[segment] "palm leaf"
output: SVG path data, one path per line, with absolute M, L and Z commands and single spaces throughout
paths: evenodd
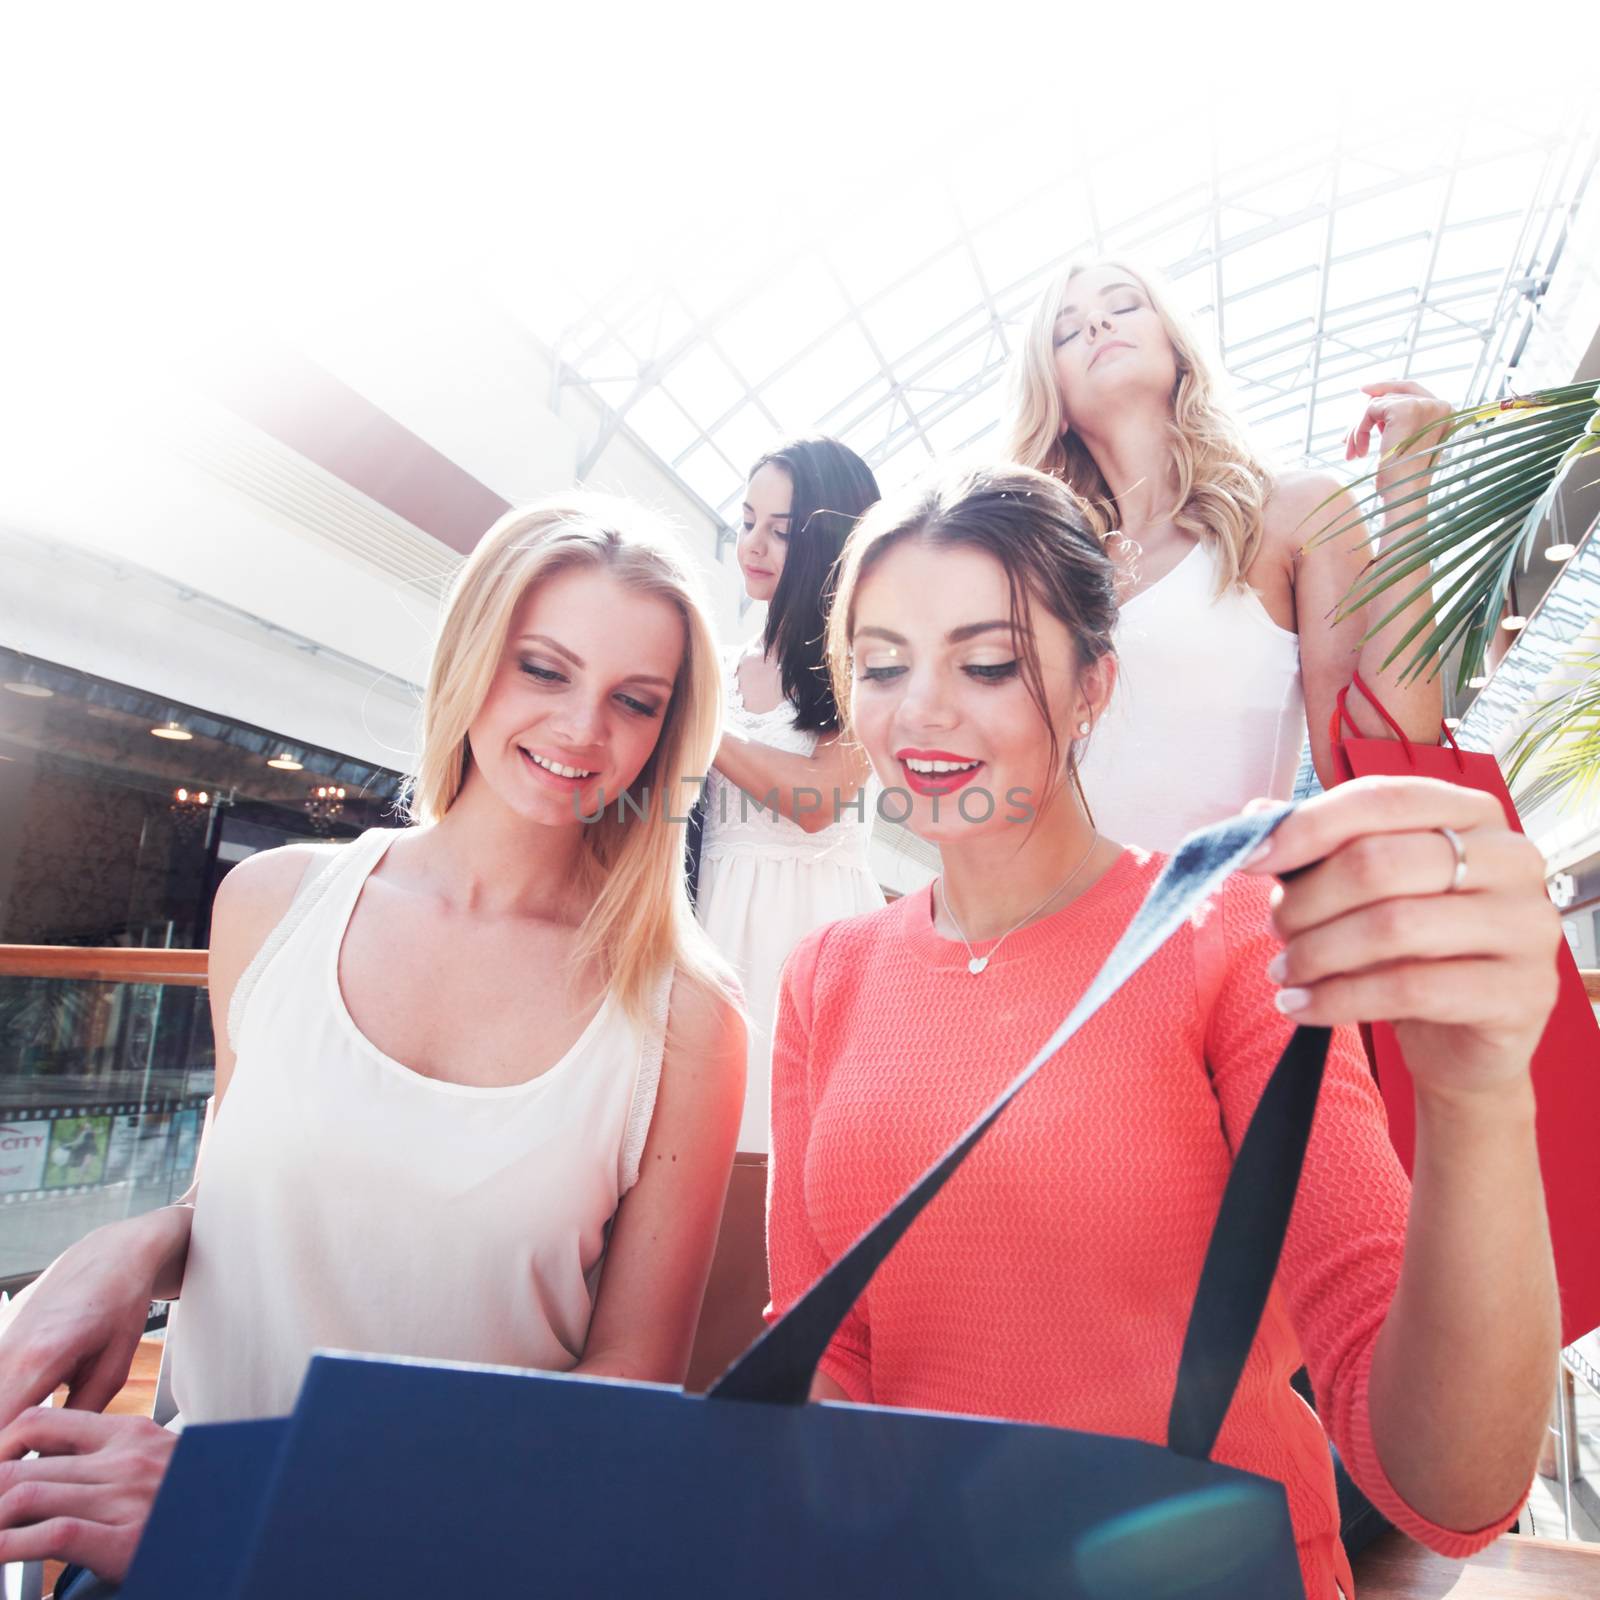
M 1572 446 L 1572 419 L 1561 416 L 1540 431 L 1524 433 L 1513 439 L 1497 439 L 1492 446 L 1467 454 L 1465 461 L 1453 461 L 1448 470 L 1431 476 L 1425 467 L 1399 482 L 1394 489 L 1414 484 L 1404 495 L 1392 491 L 1385 501 L 1374 491 L 1355 497 L 1355 508 L 1340 522 L 1320 531 L 1317 538 L 1332 538 L 1349 530 L 1367 534 L 1369 518 L 1382 512 L 1388 532 L 1429 522 L 1430 505 L 1456 497 L 1472 495 L 1490 489 L 1508 473 L 1534 470 L 1556 463 Z M 1330 500 L 1346 491 L 1336 491 Z
M 1527 809 L 1562 794 L 1564 805 L 1580 801 L 1600 785 L 1600 646 L 1591 646 L 1565 658 L 1554 691 L 1538 703 L 1509 751 L 1508 781 L 1515 786 L 1526 776 L 1530 781 L 1513 796 L 1519 807 Z
M 1368 517 L 1381 507 L 1385 522 L 1384 549 L 1364 566 L 1337 614 L 1376 613 L 1365 638 L 1386 629 L 1431 588 L 1433 599 L 1387 656 L 1386 667 L 1405 655 L 1404 678 L 1437 674 L 1450 651 L 1461 646 L 1459 684 L 1478 673 L 1519 560 L 1526 565 L 1539 527 L 1563 478 L 1584 455 L 1600 450 L 1600 393 L 1591 382 L 1543 390 L 1529 396 L 1460 411 L 1443 421 L 1446 441 L 1434 476 L 1425 464 L 1393 486 L 1386 504 L 1378 497 L 1376 470 L 1324 500 L 1306 520 L 1347 493 L 1356 503 L 1311 538 L 1314 544 L 1353 534 L 1368 538 Z M 1437 422 L 1385 448 L 1386 457 L 1409 453 L 1441 428 Z
M 1525 435 L 1512 446 L 1471 453 L 1465 465 L 1454 465 L 1430 484 L 1425 469 L 1400 484 L 1417 483 L 1418 487 L 1380 502 L 1375 495 L 1363 496 L 1345 519 L 1319 531 L 1312 543 L 1323 542 L 1349 532 L 1365 540 L 1369 535 L 1369 518 L 1381 511 L 1390 550 L 1415 537 L 1448 537 L 1455 519 L 1507 494 L 1524 496 L 1553 480 L 1574 445 L 1571 420 L 1564 418 L 1561 426 L 1541 435 Z

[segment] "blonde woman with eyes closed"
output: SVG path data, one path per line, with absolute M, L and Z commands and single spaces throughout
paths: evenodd
M 1058 477 L 1074 491 L 1119 568 L 1121 679 L 1084 752 L 1083 771 L 1101 819 L 1122 839 L 1169 851 L 1190 830 L 1231 814 L 1253 795 L 1289 798 L 1308 731 L 1313 764 L 1323 785 L 1333 782 L 1328 729 L 1335 697 L 1358 670 L 1411 739 L 1436 742 L 1442 705 L 1438 679 L 1401 682 L 1401 663 L 1382 665 L 1425 599 L 1365 642 L 1370 616 L 1334 614 L 1372 552 L 1364 540 L 1311 541 L 1356 508 L 1328 471 L 1270 471 L 1222 404 L 1197 339 L 1172 311 L 1157 282 L 1119 262 L 1101 262 L 1064 271 L 1037 302 L 1014 368 L 1012 406 L 1004 429 L 1008 458 Z M 1414 382 L 1370 384 L 1366 409 L 1346 440 L 1346 459 L 1365 456 L 1375 433 L 1395 445 L 1448 414 L 1449 407 Z M 1382 460 L 1378 486 L 1385 500 L 1411 492 L 1428 463 L 1413 454 Z M 1387 728 L 1357 694 L 1350 711 L 1363 734 L 1387 736 Z
M 220 1421 L 288 1413 L 314 1346 L 681 1383 L 685 1373 L 725 1197 L 743 1096 L 744 1037 L 734 982 L 689 911 L 671 797 L 710 759 L 721 715 L 715 644 L 698 583 L 655 520 L 617 500 L 575 496 L 505 516 L 470 555 L 451 594 L 429 676 L 411 829 L 373 830 L 345 846 L 277 849 L 246 860 L 224 881 L 215 907 L 209 977 L 218 1053 L 215 1111 L 191 1201 L 97 1231 L 67 1251 L 33 1287 L 0 1340 L 0 1561 L 65 1558 L 114 1583 L 125 1573 L 175 1437 L 149 1421 L 96 1414 L 124 1383 L 151 1298 L 178 1298 L 170 1348 L 174 1396 L 185 1420 Z M 33 1409 L 61 1382 L 72 1388 L 67 1411 Z

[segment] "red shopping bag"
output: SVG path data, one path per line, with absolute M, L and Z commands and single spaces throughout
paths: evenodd
M 1562 1343 L 1566 1345 L 1600 1325 L 1600 1029 L 1571 949 L 1563 941 L 1557 954 L 1560 987 L 1557 1003 L 1531 1063 L 1537 1106 L 1537 1137 L 1562 1307 Z M 1442 746 L 1419 745 L 1408 740 L 1358 675 L 1353 683 L 1394 732 L 1394 739 L 1364 737 L 1355 731 L 1346 707 L 1348 688 L 1340 692 L 1331 725 L 1332 755 L 1338 781 L 1369 775 L 1429 776 L 1493 795 L 1500 803 L 1510 828 L 1523 830 L 1494 755 L 1461 750 L 1446 727 Z M 1370 1028 L 1369 1048 L 1387 1111 L 1392 1142 L 1409 1174 L 1413 1161 L 1415 1126 L 1412 1084 L 1392 1028 L 1380 1023 Z

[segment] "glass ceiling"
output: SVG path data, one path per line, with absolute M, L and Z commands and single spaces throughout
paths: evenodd
M 749 464 L 780 437 L 823 430 L 846 440 L 872 463 L 886 487 L 910 477 L 933 457 L 979 444 L 997 428 L 1007 364 L 1034 298 L 1066 261 L 1124 254 L 1165 272 L 1177 299 L 1221 351 L 1239 410 L 1277 463 L 1343 465 L 1343 436 L 1360 412 L 1359 385 L 1383 377 L 1413 377 L 1462 405 L 1504 385 L 1560 252 L 1566 221 L 1594 170 L 1600 125 L 1593 113 L 1519 108 L 1482 113 L 1466 125 L 1386 123 L 1288 138 L 1182 119 L 1152 130 L 1146 122 L 1061 141 L 1077 158 L 1023 164 L 1000 136 L 949 164 L 924 155 L 879 185 L 871 203 L 803 227 L 762 249 L 719 242 L 599 298 L 555 328 L 534 326 L 556 346 L 564 382 L 584 386 L 681 478 L 725 526 L 733 520 Z

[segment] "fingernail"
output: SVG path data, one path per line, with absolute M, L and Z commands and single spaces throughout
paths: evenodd
M 1309 990 L 1302 988 L 1286 988 L 1278 991 L 1274 998 L 1274 1003 L 1281 1013 L 1294 1013 L 1303 1010 L 1309 1005 L 1312 997 Z
M 1241 864 L 1242 868 L 1247 869 L 1265 860 L 1271 852 L 1272 847 L 1270 840 L 1257 847 Z
M 1279 952 L 1268 965 L 1266 970 L 1268 978 L 1275 983 L 1281 983 L 1287 973 L 1287 959 L 1286 952 Z

